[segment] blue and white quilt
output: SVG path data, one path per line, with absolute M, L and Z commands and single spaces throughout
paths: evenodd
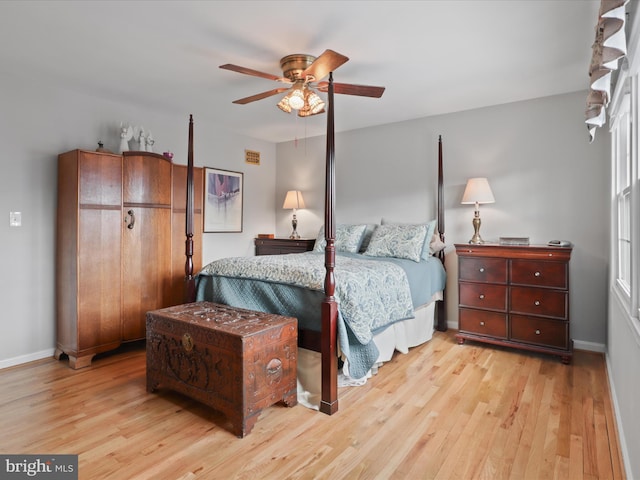
M 324 296 L 324 284 L 325 278 L 324 253 L 308 252 L 295 254 L 225 258 L 209 264 L 197 275 L 197 301 L 207 300 L 244 308 L 297 317 L 301 326 L 319 331 L 320 304 Z M 368 259 L 356 254 L 337 254 L 334 272 L 336 285 L 335 298 L 338 305 L 338 337 L 342 352 L 349 361 L 351 375 L 356 379 L 365 376 L 377 359 L 378 351 L 372 339 L 376 332 L 398 321 L 413 317 L 414 304 L 407 274 L 403 268 L 395 263 L 378 259 Z M 318 323 L 314 326 L 305 325 L 305 318 L 311 318 Z

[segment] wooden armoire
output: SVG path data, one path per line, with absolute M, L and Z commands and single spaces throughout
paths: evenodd
M 58 161 L 58 185 L 56 267 L 57 360 L 66 353 L 72 368 L 88 367 L 96 354 L 117 348 L 122 342 L 145 339 L 145 319 L 147 311 L 184 303 L 185 281 L 185 264 L 186 166 L 176 165 L 159 154 L 147 152 L 126 152 L 122 155 L 81 150 L 74 150 L 60 155 Z M 194 168 L 194 274 L 201 268 L 203 168 Z

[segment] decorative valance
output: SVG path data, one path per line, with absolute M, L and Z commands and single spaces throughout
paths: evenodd
M 626 55 L 625 16 L 625 6 L 629 0 L 602 0 L 599 12 L 598 22 L 595 29 L 596 33 L 595 41 L 592 47 L 593 53 L 589 70 L 590 82 L 590 91 L 588 95 L 585 119 L 590 137 L 590 142 L 594 140 L 596 128 L 602 126 L 606 121 L 606 108 L 609 103 L 612 78 L 612 72 L 618 69 L 618 60 Z

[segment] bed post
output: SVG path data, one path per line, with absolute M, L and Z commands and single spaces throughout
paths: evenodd
M 444 210 L 443 166 L 442 149 L 442 138 L 439 134 L 438 147 L 438 186 L 437 209 L 437 227 L 441 241 L 444 242 L 445 238 L 444 231 L 445 231 Z M 445 301 L 443 297 L 442 301 L 437 302 L 437 331 L 447 331 L 447 324 L 445 316 Z M 438 257 L 444 265 L 445 261 L 445 251 L 444 249 L 438 252 Z
M 335 222 L 334 213 L 335 191 L 335 171 L 334 158 L 335 154 L 334 123 L 334 90 L 332 72 L 329 76 L 328 98 L 326 161 L 325 212 L 324 230 L 326 243 L 325 252 L 325 263 L 326 273 L 324 285 L 325 295 L 321 309 L 321 397 L 320 412 L 330 415 L 338 411 L 336 334 L 337 326 L 337 306 L 334 295 L 335 291 L 335 279 L 334 275 L 335 261 Z
M 186 235 L 185 250 L 186 257 L 185 268 L 185 302 L 188 303 L 195 301 L 195 280 L 193 274 L 193 254 L 194 248 L 193 235 L 193 224 L 194 206 L 193 195 L 194 197 L 193 172 L 194 168 L 193 161 L 193 118 L 190 113 L 189 121 L 188 142 L 187 176 L 186 199 L 186 214 L 185 231 Z

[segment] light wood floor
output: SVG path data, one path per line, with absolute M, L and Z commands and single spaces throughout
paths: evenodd
M 404 355 L 396 355 L 366 386 L 340 389 L 340 411 L 332 417 L 298 406 L 289 409 L 279 404 L 263 411 L 251 434 L 241 440 L 226 431 L 224 416 L 182 396 L 166 391 L 151 395 L 145 392 L 145 353 L 142 345 L 129 346 L 114 355 L 98 356 L 91 367 L 75 371 L 65 362 L 48 359 L 0 371 L 0 452 L 20 454 L 79 454 L 79 479 L 287 479 L 291 478 L 352 479 L 624 479 L 603 357 L 597 354 L 576 351 L 572 366 L 563 365 L 555 358 L 469 343 L 459 347 L 451 332 L 435 334 L 431 342 Z

